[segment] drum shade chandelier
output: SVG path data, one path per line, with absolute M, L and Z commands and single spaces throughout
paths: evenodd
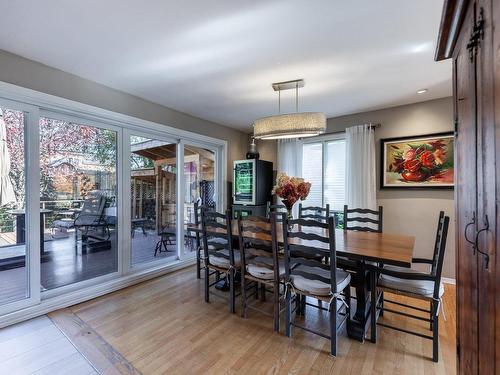
M 265 117 L 254 121 L 254 138 L 259 139 L 278 139 L 297 138 L 315 136 L 324 133 L 326 129 L 326 117 L 324 113 L 318 112 L 298 112 L 298 89 L 304 86 L 304 79 L 300 79 L 290 81 L 274 83 L 272 85 L 274 91 L 278 91 L 278 100 L 279 114 L 274 116 Z M 295 89 L 296 113 L 281 114 L 281 90 Z

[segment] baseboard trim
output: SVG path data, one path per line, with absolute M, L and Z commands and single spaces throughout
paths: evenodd
M 190 266 L 194 264 L 196 260 L 193 258 L 186 260 L 179 260 L 175 262 L 156 269 L 141 271 L 137 273 L 120 277 L 110 280 L 98 285 L 86 287 L 79 290 L 60 295 L 43 300 L 39 304 L 22 309 L 5 315 L 0 317 L 0 328 L 27 320 L 64 308 L 93 299 L 106 294 L 158 277 L 165 275 Z
M 446 278 L 442 277 L 442 282 L 447 284 L 456 285 L 456 279 L 450 278 Z

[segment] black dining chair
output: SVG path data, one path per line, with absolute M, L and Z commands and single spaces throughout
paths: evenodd
M 430 272 L 423 272 L 407 268 L 391 266 L 375 267 L 372 273 L 372 283 L 376 285 L 376 290 L 405 296 L 420 300 L 428 301 L 430 305 L 429 310 L 403 303 L 381 298 L 371 305 L 372 327 L 372 341 L 376 341 L 376 324 L 385 327 L 432 340 L 433 344 L 433 353 L 432 358 L 434 362 L 438 362 L 439 336 L 439 309 L 442 304 L 442 297 L 444 293 L 444 286 L 441 280 L 441 276 L 445 252 L 449 222 L 449 218 L 441 211 L 439 215 L 433 255 L 433 259 L 414 258 L 412 263 L 426 263 L 430 265 Z M 423 334 L 380 322 L 376 323 L 377 309 L 381 312 L 388 312 L 423 321 L 429 322 L 432 336 Z M 400 306 L 429 314 L 429 318 L 415 315 L 385 307 L 387 303 Z M 377 292 L 372 290 L 372 301 L 376 300 Z
M 327 203 L 325 207 L 312 206 L 308 206 L 304 207 L 301 202 L 299 205 L 299 219 L 310 219 L 320 221 L 326 223 L 330 215 L 330 207 Z
M 284 285 L 284 259 L 278 255 L 279 251 L 277 241 L 276 214 L 272 213 L 270 218 L 251 216 L 243 217 L 238 214 L 238 230 L 239 244 L 241 256 L 241 287 L 242 317 L 247 319 L 247 313 L 248 309 L 256 310 L 263 314 L 273 316 L 274 322 L 274 330 L 279 333 L 280 325 L 280 315 L 282 311 L 280 301 L 280 285 Z M 256 304 L 251 304 L 249 300 L 254 294 L 257 298 L 259 285 L 262 290 L 262 300 L 265 300 L 265 291 L 273 293 L 273 313 L 270 314 Z M 253 290 L 253 293 L 249 294 L 248 290 Z
M 348 205 L 344 205 L 343 214 L 343 230 L 351 230 L 369 232 L 382 233 L 383 229 L 383 207 L 379 205 L 378 210 L 374 210 L 363 208 L 349 208 Z M 338 257 L 338 267 L 351 272 L 359 272 L 360 268 L 356 261 L 350 260 L 344 257 Z
M 240 269 L 241 259 L 239 250 L 233 250 L 233 240 L 231 227 L 232 223 L 231 218 L 231 212 L 229 209 L 223 214 L 207 209 L 201 209 L 202 225 L 203 257 L 205 294 L 205 302 L 209 303 L 210 288 L 214 286 L 220 281 L 220 275 L 224 273 L 229 284 L 229 309 L 231 313 L 235 313 L 235 301 L 236 297 L 235 286 L 235 275 Z M 215 281 L 211 281 L 210 277 L 215 274 Z
M 344 205 L 344 216 L 343 214 L 344 229 L 347 230 L 368 231 L 371 232 L 382 233 L 383 229 L 383 207 L 379 205 L 378 210 L 374 210 L 362 208 L 349 208 L 348 205 Z
M 325 224 L 316 220 L 299 219 L 295 220 L 284 219 L 283 230 L 285 265 L 286 335 L 290 338 L 292 331 L 292 326 L 305 330 L 330 340 L 331 344 L 330 352 L 332 356 L 337 356 L 337 334 L 350 315 L 350 292 L 349 285 L 351 278 L 350 274 L 336 267 L 335 219 L 330 216 Z M 299 302 L 295 312 L 305 315 L 305 306 L 311 306 L 329 312 L 330 331 L 329 335 L 298 324 L 292 316 L 292 291 Z M 330 259 L 329 265 L 312 258 L 306 258 L 294 255 L 294 250 L 301 253 L 315 254 L 319 251 L 324 252 Z M 327 308 L 306 302 L 307 296 L 327 303 Z M 337 313 L 343 317 L 339 323 L 337 319 Z M 337 303 L 339 299 L 343 302 L 338 309 Z M 344 291 L 344 296 L 340 294 Z
M 201 240 L 200 232 L 196 231 L 194 233 L 196 257 L 196 270 L 197 278 L 200 279 L 201 277 L 201 271 L 202 267 L 201 263 L 202 255 L 203 243 Z M 194 224 L 198 227 L 201 223 L 201 210 L 205 207 L 197 200 L 194 204 Z
M 274 205 L 269 201 L 267 201 L 266 210 L 266 218 L 270 218 L 272 213 L 277 213 L 276 219 L 280 222 L 282 218 L 281 212 L 282 213 L 287 213 L 287 210 L 285 205 L 279 204 L 274 204 Z

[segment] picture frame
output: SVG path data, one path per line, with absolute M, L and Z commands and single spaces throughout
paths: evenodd
M 454 132 L 443 132 L 439 133 L 380 139 L 380 189 L 454 189 Z

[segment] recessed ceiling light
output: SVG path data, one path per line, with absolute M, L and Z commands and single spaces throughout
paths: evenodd
M 422 89 L 420 90 L 419 91 L 418 89 L 417 94 L 423 94 L 427 92 L 429 90 L 427 89 Z

